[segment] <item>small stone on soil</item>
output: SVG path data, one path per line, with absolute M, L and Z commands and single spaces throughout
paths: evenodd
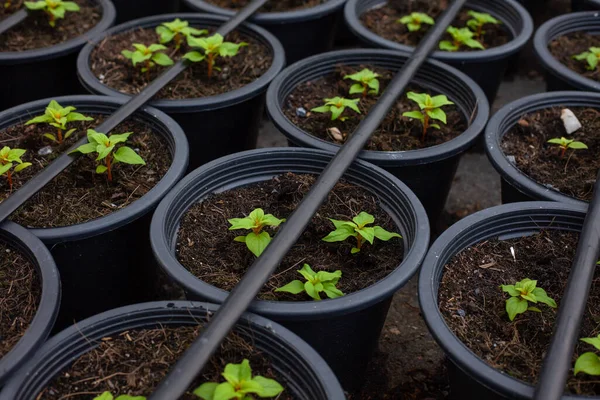
M 43 156 L 47 155 L 52 154 L 53 150 L 51 146 L 47 146 L 40 148 L 38 151 L 38 155 Z
M 305 117 L 307 116 L 307 112 L 304 108 L 300 107 L 296 109 L 296 115 L 299 117 Z

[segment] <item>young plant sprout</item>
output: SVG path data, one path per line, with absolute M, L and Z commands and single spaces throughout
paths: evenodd
M 564 158 L 565 154 L 568 149 L 572 149 L 575 151 L 581 149 L 588 149 L 588 146 L 582 142 L 572 140 L 563 137 L 559 138 L 555 138 L 548 140 L 548 143 L 554 144 L 559 146 L 561 150 L 560 158 Z
M 529 306 L 529 302 L 536 304 L 538 303 L 543 303 L 552 308 L 556 308 L 557 304 L 552 298 L 548 297 L 546 292 L 544 289 L 537 287 L 537 281 L 526 278 L 514 285 L 501 285 L 502 290 L 511 296 L 506 302 L 506 310 L 511 321 L 513 321 L 516 315 L 524 313 L 528 311 L 542 312 L 539 308 L 533 306 Z
M 595 376 L 600 375 L 600 357 L 596 353 L 592 352 L 586 352 L 577 358 L 574 368 L 574 376 L 581 372 L 588 375 Z M 600 335 L 592 338 L 584 338 L 580 339 L 581 341 L 594 346 L 598 350 L 600 350 Z
M 587 69 L 592 71 L 596 69 L 598 65 L 598 61 L 600 58 L 600 47 L 590 47 L 588 50 L 577 55 L 574 55 L 573 58 L 580 61 L 584 60 L 587 61 Z
M 344 109 L 349 108 L 359 114 L 361 113 L 357 105 L 359 103 L 360 99 L 348 99 L 340 97 L 336 97 L 332 98 L 325 98 L 325 104 L 322 106 L 314 108 L 310 111 L 321 113 L 331 112 L 331 120 L 335 120 L 340 119 L 340 121 L 345 121 L 349 117 L 340 115 L 346 110 Z
M 363 211 L 361 212 L 350 221 L 343 221 L 330 219 L 336 229 L 321 240 L 328 242 L 338 242 L 346 240 L 349 237 L 355 237 L 357 242 L 357 246 L 351 249 L 351 254 L 359 253 L 366 240 L 372 245 L 375 238 L 385 241 L 387 241 L 395 237 L 402 238 L 399 234 L 387 231 L 380 226 L 368 227 L 366 226 L 375 223 L 375 218 L 371 215 Z
M 470 9 L 467 14 L 473 18 L 467 21 L 467 25 L 475 34 L 475 39 L 481 40 L 485 32 L 483 29 L 484 25 L 489 24 L 493 24 L 497 25 L 501 23 L 501 22 L 489 14 L 477 12 Z
M 435 23 L 434 19 L 424 13 L 417 12 L 413 12 L 409 15 L 407 15 L 397 20 L 397 22 L 406 25 L 409 32 L 415 32 L 420 30 L 423 24 L 434 25 Z
M 204 383 L 195 389 L 193 393 L 201 399 L 206 400 L 228 400 L 232 399 L 249 400 L 254 399 L 253 394 L 261 398 L 271 398 L 276 397 L 285 390 L 277 381 L 260 376 L 252 376 L 252 371 L 249 360 L 245 359 L 239 364 L 227 364 L 222 375 L 226 382 L 221 383 L 211 382 Z
M 12 5 L 12 1 L 10 0 L 6 0 L 4 4 L 5 9 L 6 8 L 10 8 Z
M 475 34 L 468 28 L 458 28 L 450 26 L 447 31 L 452 37 L 453 41 L 448 41 L 444 40 L 439 43 L 439 48 L 442 50 L 454 52 L 459 50 L 461 46 L 466 46 L 472 48 L 484 50 L 485 48 L 482 44 L 473 38 Z
M 445 124 L 447 121 L 445 112 L 441 108 L 442 106 L 455 104 L 444 95 L 439 95 L 432 97 L 428 94 L 424 93 L 423 94 L 412 92 L 410 92 L 406 95 L 409 99 L 417 103 L 421 110 L 422 111 L 416 111 L 404 112 L 403 116 L 421 121 L 423 129 L 422 132 L 422 141 L 424 141 L 429 127 L 440 129 L 439 125 L 430 123 L 431 120 L 437 120 Z
M 217 56 L 226 57 L 232 57 L 236 55 L 241 47 L 248 46 L 248 44 L 244 42 L 239 43 L 225 42 L 223 36 L 218 33 L 206 38 L 197 38 L 190 36 L 187 37 L 188 45 L 194 48 L 200 48 L 204 52 L 196 51 L 192 51 L 185 54 L 183 58 L 195 63 L 207 60 L 208 70 L 207 74 L 210 79 L 213 69 L 220 70 L 218 67 L 215 67 L 215 59 Z
M 9 185 L 10 192 L 12 192 L 13 184 L 12 177 L 14 173 L 17 173 L 28 167 L 32 165 L 31 163 L 22 161 L 21 158 L 26 152 L 26 150 L 20 149 L 12 149 L 8 146 L 4 146 L 0 151 L 0 176 L 6 176 L 7 181 Z
M 147 78 L 149 79 L 149 71 L 156 65 L 169 66 L 174 64 L 173 60 L 166 54 L 159 52 L 167 49 L 164 45 L 158 44 L 151 44 L 149 47 L 139 43 L 134 43 L 133 46 L 136 51 L 124 50 L 121 53 L 124 57 L 132 61 L 134 68 L 138 63 L 143 63 L 142 65 L 141 72 L 147 74 Z
M 375 95 L 379 94 L 379 90 L 380 86 L 379 80 L 377 79 L 380 75 L 368 69 L 364 69 L 357 73 L 349 75 L 344 76 L 344 79 L 350 79 L 356 83 L 352 85 L 350 89 L 349 94 L 361 93 L 364 98 L 369 94 Z
M 47 107 L 44 114 L 27 121 L 25 125 L 47 123 L 57 129 L 57 134 L 47 133 L 43 134 L 43 136 L 60 144 L 69 137 L 76 129 L 71 129 L 67 130 L 67 124 L 76 121 L 92 121 L 93 119 L 82 114 L 74 112 L 76 108 L 71 106 L 63 107 L 53 99 Z
M 342 275 L 342 271 L 338 270 L 332 273 L 324 271 L 314 272 L 308 264 L 304 264 L 303 268 L 297 271 L 303 276 L 306 282 L 295 280 L 282 287 L 275 290 L 277 292 L 287 292 L 296 295 L 305 292 L 312 298 L 317 301 L 321 300 L 319 293 L 324 292 L 328 297 L 332 299 L 344 296 L 344 293 L 337 289 L 336 286 Z
M 208 34 L 207 30 L 202 30 L 190 27 L 188 21 L 183 21 L 177 18 L 173 21 L 163 23 L 156 28 L 156 32 L 160 37 L 160 44 L 166 44 L 175 41 L 176 50 L 179 50 L 184 38 Z
M 70 153 L 79 152 L 83 154 L 98 153 L 96 161 L 100 161 L 104 160 L 104 164 L 97 165 L 96 174 L 102 174 L 107 173 L 107 180 L 112 183 L 112 169 L 114 165 L 119 162 L 132 165 L 146 165 L 145 161 L 132 149 L 126 146 L 121 146 L 115 151 L 116 145 L 120 143 L 125 143 L 132 132 L 120 134 L 114 134 L 110 136 L 88 129 L 87 133 L 88 143 L 81 146 Z
M 257 208 L 250 213 L 246 218 L 237 218 L 229 219 L 228 221 L 231 225 L 230 230 L 237 230 L 242 229 L 253 230 L 245 236 L 239 236 L 233 239 L 236 241 L 246 243 L 247 248 L 257 257 L 259 257 L 271 241 L 270 233 L 262 230 L 265 226 L 278 227 L 281 223 L 285 222 L 285 219 L 279 219 L 271 214 L 265 214 L 263 210 L 259 208 Z
M 93 400 L 146 400 L 146 397 L 142 396 L 121 395 L 115 398 L 110 392 L 107 391 L 96 397 L 95 396 Z
M 31 2 L 27 1 L 24 3 L 26 8 L 30 10 L 38 10 L 46 12 L 48 16 L 49 20 L 49 24 L 51 27 L 55 27 L 57 19 L 64 19 L 66 12 L 78 12 L 80 8 L 77 3 L 71 1 L 51 0 L 40 0 Z

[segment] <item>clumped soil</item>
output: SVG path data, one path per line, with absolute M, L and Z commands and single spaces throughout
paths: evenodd
M 67 12 L 64 19 L 58 19 L 54 28 L 49 26 L 47 14 L 41 11 L 32 12 L 25 22 L 0 35 L 0 52 L 13 51 L 22 51 L 48 47 L 59 44 L 83 35 L 97 24 L 102 17 L 102 8 L 96 2 L 89 0 L 70 0 L 76 2 L 80 7 L 80 12 Z M 0 9 L 0 20 L 20 9 L 24 5 L 24 0 L 13 0 L 13 5 L 5 10 L 3 0 Z
M 228 219 L 245 217 L 256 208 L 262 208 L 265 213 L 281 218 L 288 218 L 314 183 L 315 177 L 311 175 L 297 175 L 288 173 L 267 181 L 213 195 L 190 208 L 182 219 L 177 238 L 177 257 L 181 264 L 201 280 L 220 288 L 229 291 L 238 283 L 255 258 L 244 243 L 234 242 L 234 237 L 250 233 L 243 230 L 229 231 Z M 402 240 L 397 238 L 384 242 L 376 239 L 373 246 L 366 243 L 359 254 L 351 255 L 350 251 L 356 243 L 352 237 L 343 242 L 327 243 L 320 240 L 335 229 L 329 218 L 340 220 L 350 220 L 360 212 L 365 211 L 375 217 L 375 224 L 389 231 L 400 233 L 391 218 L 380 206 L 377 198 L 364 189 L 342 180 L 337 184 L 304 233 L 284 259 L 278 269 L 259 294 L 259 298 L 267 300 L 304 301 L 311 300 L 306 294 L 296 295 L 274 292 L 275 289 L 302 277 L 297 271 L 306 263 L 316 271 L 323 270 L 329 271 L 342 270 L 342 278 L 336 287 L 346 294 L 352 293 L 372 285 L 392 272 L 402 262 L 404 251 Z M 267 227 L 272 237 L 276 231 Z
M 4 243 L 0 242 L 0 359 L 6 355 L 17 343 L 25 333 L 34 317 L 39 305 L 41 294 L 41 285 L 34 265 L 22 254 Z
M 42 190 L 35 195 L 12 215 L 11 220 L 27 227 L 46 228 L 67 226 L 92 220 L 122 209 L 147 193 L 160 181 L 170 167 L 172 159 L 165 141 L 146 124 L 131 117 L 115 128 L 112 133 L 133 132 L 126 144 L 137 152 L 147 162 L 144 166 L 119 163 L 113 166 L 113 183 L 108 182 L 106 175 L 95 174 L 97 164 L 93 155 L 83 155 Z M 96 120 L 69 123 L 68 127 L 77 129 L 62 145 L 58 145 L 43 137 L 44 132 L 56 134 L 56 129 L 46 124 L 36 124 L 27 126 L 19 124 L 0 131 L 0 145 L 28 150 L 22 158 L 23 162 L 31 162 L 32 166 L 21 171 L 13 176 L 13 192 L 19 188 L 71 146 L 90 129 L 100 124 L 107 117 L 103 115 L 84 114 Z M 9 197 L 11 192 L 5 175 L 0 180 L 0 201 Z M 52 153 L 48 155 L 39 155 L 38 150 L 51 145 Z
M 586 69 L 588 65 L 586 60 L 575 60 L 572 56 L 588 51 L 590 47 L 600 47 L 600 36 L 589 34 L 585 32 L 575 32 L 558 37 L 549 43 L 549 50 L 556 59 L 573 71 L 589 79 L 600 81 L 600 74 L 598 68 L 591 70 Z
M 334 143 L 341 144 L 345 142 L 376 103 L 383 92 L 394 76 L 394 72 L 369 65 L 351 67 L 339 65 L 333 73 L 317 79 L 299 84 L 288 97 L 283 106 L 283 111 L 289 120 L 303 130 L 321 139 Z M 404 151 L 425 148 L 441 144 L 453 139 L 463 133 L 468 128 L 468 123 L 456 106 L 442 106 L 447 116 L 447 125 L 435 120 L 440 125 L 440 129 L 429 128 L 424 142 L 422 141 L 423 131 L 421 122 L 401 115 L 405 112 L 419 110 L 419 106 L 403 94 L 372 136 L 365 148 L 369 150 L 384 151 Z M 350 88 L 355 82 L 343 77 L 360 71 L 366 67 L 380 75 L 378 79 L 380 83 L 379 95 L 368 94 L 365 98 L 360 94 L 349 95 Z M 310 110 L 323 105 L 326 98 L 332 98 L 337 96 L 347 98 L 361 99 L 358 105 L 361 115 L 347 107 L 342 116 L 349 118 L 344 121 L 338 120 L 332 121 L 330 113 L 311 112 Z M 407 92 L 427 93 L 433 96 L 441 94 L 413 86 Z M 297 111 L 302 107 L 306 112 L 306 116 Z M 334 127 L 340 132 L 331 132 Z
M 376 34 L 386 39 L 410 46 L 417 46 L 429 30 L 432 25 L 422 24 L 421 29 L 415 32 L 409 32 L 405 25 L 396 21 L 413 12 L 424 12 L 435 20 L 444 12 L 440 7 L 441 0 L 396 0 L 388 2 L 382 7 L 372 9 L 359 16 L 362 24 Z M 474 38 L 480 41 L 486 49 L 501 46 L 512 40 L 511 33 L 501 24 L 485 24 L 483 39 Z M 458 28 L 467 27 L 467 22 L 470 18 L 467 9 L 460 13 L 451 25 Z M 479 49 L 473 49 L 463 45 L 459 51 L 482 51 Z M 452 41 L 452 37 L 446 33 L 442 39 Z
M 36 400 L 87 400 L 106 391 L 121 395 L 148 396 L 166 376 L 170 369 L 198 335 L 200 327 L 184 326 L 180 327 L 162 327 L 154 329 L 143 329 L 127 331 L 115 336 L 103 338 L 94 349 L 81 356 L 67 369 L 53 379 Z M 188 391 L 180 400 L 199 400 L 192 392 L 195 388 L 206 382 L 225 382 L 221 374 L 228 363 L 241 363 L 244 359 L 248 359 L 254 376 L 258 375 L 277 380 L 285 388 L 286 384 L 273 368 L 267 357 L 254 348 L 253 344 L 234 334 L 230 334 L 221 345 L 217 353 L 213 356 L 201 375 L 193 382 Z M 295 398 L 285 390 L 277 399 L 291 400 Z
M 502 149 L 505 154 L 514 156 L 516 160 L 516 166 L 524 173 L 539 183 L 565 194 L 586 201 L 591 201 L 593 188 L 600 165 L 600 112 L 592 108 L 570 108 L 579 120 L 583 127 L 571 135 L 567 135 L 561 118 L 561 106 L 542 110 L 526 115 L 502 138 Z M 590 148 L 576 151 L 569 149 L 562 159 L 561 150 L 557 145 L 546 143 L 549 139 L 564 137 L 585 143 Z
M 279 1 L 266 3 L 258 12 L 282 12 L 315 7 L 326 2 L 328 0 L 277 0 Z M 223 8 L 234 9 L 239 9 L 246 6 L 251 0 L 206 0 L 206 2 Z
M 222 70 L 213 70 L 212 77 L 208 77 L 207 65 L 205 61 L 193 64 L 159 92 L 156 96 L 163 99 L 182 99 L 207 97 L 233 91 L 249 84 L 261 77 L 271 66 L 273 58 L 269 48 L 255 39 L 237 32 L 232 32 L 224 40 L 235 43 L 246 42 L 249 46 L 241 47 L 237 55 L 233 57 L 217 57 L 215 66 Z M 140 43 L 148 46 L 155 43 L 159 43 L 159 38 L 154 29 L 140 29 L 130 31 L 107 37 L 97 45 L 91 53 L 90 66 L 93 73 L 103 84 L 121 92 L 131 94 L 137 94 L 150 82 L 162 73 L 167 67 L 156 66 L 147 73 L 140 72 L 141 64 L 134 67 L 131 62 L 121 54 L 122 50 L 133 50 L 132 43 Z M 179 59 L 191 49 L 184 43 L 179 51 L 175 51 L 175 43 L 164 44 L 169 48 L 163 52 L 168 55 L 175 61 Z

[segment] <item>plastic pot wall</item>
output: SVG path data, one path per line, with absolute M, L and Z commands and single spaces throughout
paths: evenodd
M 117 13 L 117 23 L 119 24 L 128 21 L 154 15 L 173 13 L 179 11 L 180 4 L 180 0 L 112 0 L 115 6 Z
M 480 85 L 491 103 L 494 99 L 499 86 L 508 66 L 513 59 L 513 55 L 519 52 L 527 42 L 533 33 L 533 22 L 530 16 L 523 6 L 513 0 L 471 0 L 466 3 L 466 8 L 488 13 L 501 20 L 514 39 L 501 46 L 480 51 L 464 52 L 451 52 L 437 51 L 433 53 L 433 57 L 464 72 Z M 385 4 L 387 0 L 349 0 L 345 7 L 345 21 L 353 32 L 361 41 L 370 46 L 394 50 L 413 51 L 413 47 L 382 38 L 365 27 L 360 20 L 360 16 L 370 9 Z
M 436 226 L 440 214 L 443 209 L 461 156 L 476 140 L 484 128 L 489 115 L 489 106 L 486 98 L 482 91 L 470 78 L 453 68 L 436 61 L 428 61 L 420 68 L 413 82 L 421 87 L 445 94 L 454 102 L 467 120 L 472 119 L 469 128 L 455 139 L 440 145 L 420 150 L 398 152 L 364 151 L 358 156 L 388 171 L 404 182 L 418 197 L 427 211 L 432 227 Z M 267 111 L 274 124 L 287 138 L 291 145 L 325 150 L 331 152 L 337 152 L 339 146 L 311 135 L 293 124 L 284 114 L 283 108 L 290 93 L 301 83 L 313 80 L 333 72 L 341 64 L 350 66 L 373 65 L 395 71 L 399 70 L 408 59 L 408 55 L 397 51 L 366 49 L 330 52 L 301 61 L 287 68 L 274 81 L 267 94 Z
M 393 218 L 404 241 L 405 251 L 404 260 L 398 268 L 384 279 L 370 287 L 334 300 L 290 302 L 256 301 L 250 307 L 251 311 L 280 323 L 297 334 L 317 350 L 329 364 L 346 390 L 353 390 L 361 385 L 367 364 L 376 346 L 393 294 L 404 285 L 417 270 L 429 244 L 429 228 L 426 214 L 415 195 L 401 182 L 388 173 L 368 163 L 357 161 L 344 176 L 347 181 L 363 187 L 380 199 L 383 209 Z M 179 263 L 175 254 L 175 245 L 180 220 L 190 207 L 215 192 L 219 192 L 267 180 L 287 172 L 302 174 L 320 174 L 331 159 L 330 153 L 310 149 L 288 148 L 249 151 L 221 158 L 194 171 L 181 181 L 160 204 L 153 218 L 151 230 L 151 242 L 157 260 L 166 273 L 185 290 L 188 298 L 194 300 L 222 303 L 229 294 L 198 279 Z
M 24 255 L 35 267 L 41 290 L 40 301 L 34 317 L 24 334 L 11 350 L 0 359 L 0 389 L 8 379 L 8 378 L 40 348 L 50 333 L 59 311 L 61 292 L 59 272 L 50 253 L 40 240 L 22 227 L 11 222 L 1 224 L 0 231 L 0 242 L 7 244 Z
M 37 354 L 35 360 L 30 361 L 10 382 L 0 394 L 0 400 L 29 400 L 35 398 L 53 378 L 70 365 L 79 357 L 96 347 L 102 338 L 137 329 L 148 329 L 168 327 L 193 326 L 207 322 L 219 307 L 206 303 L 195 303 L 184 301 L 156 302 L 134 305 L 113 310 L 97 315 L 63 331 L 49 340 Z M 303 341 L 283 327 L 268 320 L 252 314 L 245 314 L 234 329 L 239 336 L 251 343 L 259 351 L 271 360 L 273 369 L 283 378 L 281 384 L 299 400 L 344 400 L 345 398 L 337 380 L 323 359 Z
M 271 51 L 273 62 L 269 70 L 257 80 L 239 89 L 219 95 L 196 99 L 151 101 L 151 105 L 167 113 L 180 124 L 187 136 L 190 146 L 190 170 L 221 156 L 249 149 L 255 148 L 264 107 L 264 93 L 272 80 L 282 69 L 285 63 L 285 58 L 282 46 L 274 36 L 256 25 L 244 24 L 239 31 L 266 45 Z M 106 86 L 99 81 L 90 69 L 90 56 L 92 51 L 105 37 L 140 28 L 153 28 L 164 22 L 178 18 L 189 21 L 192 26 L 207 28 L 217 28 L 229 19 L 223 16 L 202 14 L 170 14 L 145 18 L 120 25 L 95 38 L 83 48 L 77 61 L 78 74 L 82 83 L 90 92 L 127 99 L 131 97 Z
M 0 76 L 4 78 L 0 80 L 0 111 L 34 100 L 55 96 L 83 93 L 85 92 L 78 80 L 76 75 L 76 61 L 78 51 L 94 36 L 108 29 L 115 22 L 115 9 L 110 0 L 93 0 L 102 7 L 102 18 L 94 27 L 84 34 L 76 38 L 51 47 L 31 50 L 10 52 L 0 52 Z
M 595 10 L 600 9 L 600 1 L 598 0 L 572 0 L 572 10 L 575 11 Z
M 459 252 L 475 244 L 494 238 L 511 238 L 528 235 L 538 232 L 542 229 L 581 232 L 587 208 L 553 202 L 526 202 L 506 205 L 490 208 L 471 215 L 452 226 L 439 237 L 428 252 L 419 276 L 419 299 L 423 315 L 431 333 L 442 348 L 450 361 L 449 366 L 450 384 L 452 395 L 459 399 L 514 400 L 533 399 L 534 387 L 493 368 L 470 351 L 453 333 L 448 327 L 438 308 L 438 292 L 445 265 Z M 590 399 L 585 397 L 564 395 L 563 400 Z
M 150 213 L 162 198 L 184 174 L 187 166 L 188 152 L 187 142 L 182 130 L 172 119 L 158 110 L 146 106 L 133 116 L 150 126 L 166 140 L 167 150 L 173 158 L 171 166 L 163 178 L 144 196 L 126 207 L 106 216 L 88 222 L 59 228 L 29 229 L 32 233 L 41 239 L 50 249 L 60 271 L 63 287 L 62 305 L 56 325 L 57 329 L 100 312 L 120 306 L 153 299 L 155 284 L 153 261 L 148 237 Z M 111 114 L 123 104 L 123 100 L 98 96 L 67 96 L 55 98 L 62 106 L 73 105 L 80 112 L 87 114 Z M 13 125 L 26 122 L 33 115 L 43 114 L 50 99 L 45 99 L 19 106 L 0 113 L 0 130 Z M 15 191 L 14 196 L 20 195 Z

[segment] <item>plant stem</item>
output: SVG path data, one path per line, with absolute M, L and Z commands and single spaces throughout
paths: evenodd
M 561 149 L 562 149 L 560 158 L 563 159 L 566 153 L 567 149 L 567 147 L 561 147 Z
M 214 57 L 215 56 L 211 53 L 209 53 L 207 57 L 208 57 L 208 61 L 207 59 L 208 65 L 208 77 L 211 78 L 213 69 Z
M 365 98 L 367 97 L 368 86 L 364 84 L 363 83 L 364 88 L 363 90 L 362 97 Z
M 111 161 L 111 155 L 109 154 L 106 158 L 107 173 L 107 177 L 109 182 L 112 182 L 112 178 Z
M 150 81 L 150 60 L 146 60 L 146 76 L 148 81 Z
M 478 28 L 476 35 L 476 38 L 479 39 L 480 39 L 482 35 L 482 31 L 483 25 L 479 25 Z
M 362 237 L 359 233 L 356 238 L 357 238 L 357 248 L 360 250 L 362 246 L 363 242 L 362 239 Z
M 13 183 L 12 178 L 12 174 L 10 170 L 8 171 L 7 172 L 7 178 L 9 186 L 10 193 L 11 191 L 12 193 Z
M 179 50 L 181 46 L 181 37 L 179 33 L 176 33 L 174 39 L 175 39 L 176 49 L 177 50 Z
M 58 134 L 57 136 L 59 145 L 60 144 L 62 144 L 63 140 L 62 130 L 60 129 L 58 129 Z
M 429 128 L 429 117 L 427 113 L 425 112 L 424 111 L 423 129 L 422 142 L 424 142 L 426 137 L 428 126 Z

